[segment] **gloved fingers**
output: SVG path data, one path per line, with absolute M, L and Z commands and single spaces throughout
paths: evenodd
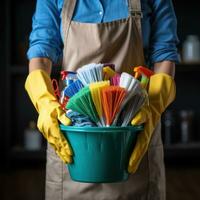
M 53 125 L 50 131 L 51 132 L 53 133 L 50 133 L 52 142 L 54 142 L 55 145 L 58 151 L 62 151 L 64 154 L 73 155 L 72 150 L 66 139 L 63 135 L 59 128 L 59 126 Z M 48 140 L 51 138 L 47 139 Z
M 62 143 L 63 142 L 58 142 L 59 141 L 54 139 L 56 138 L 50 136 L 48 139 L 48 141 L 54 149 L 56 153 L 61 159 L 61 161 L 62 159 L 64 163 L 71 163 L 72 161 L 72 153 L 71 148 L 66 145 L 68 145 L 66 141 L 64 146 Z M 55 142 L 56 140 L 57 142 Z
M 72 157 L 71 156 L 67 154 L 62 152 L 63 151 L 58 151 L 57 147 L 53 144 L 50 143 L 51 147 L 52 146 L 56 153 L 59 157 L 64 163 L 71 163 L 72 161 Z
M 58 151 L 56 148 L 56 154 L 62 159 L 64 163 L 72 163 L 72 159 L 73 160 L 71 155 L 69 155 L 62 151 Z
M 72 150 L 65 138 L 60 130 L 57 119 L 55 119 L 48 115 L 45 116 L 47 117 L 41 116 L 46 113 L 45 112 L 41 112 L 38 118 L 38 124 L 37 122 L 38 129 L 42 132 L 44 136 L 50 144 L 54 145 L 58 151 L 60 151 L 64 149 L 66 155 L 67 153 L 70 157 L 73 153 L 72 154 Z M 44 120 L 45 118 L 45 122 Z
M 160 118 L 157 116 L 153 118 L 155 119 L 153 121 L 152 118 L 149 118 L 147 122 L 145 123 L 144 130 L 140 133 L 138 134 L 136 144 L 129 160 L 128 171 L 130 173 L 135 173 L 138 168 L 141 161 L 146 152 L 147 152 L 149 145 L 150 142 L 155 129 L 156 125 L 158 122 Z
M 66 116 L 64 112 L 64 110 L 63 112 L 61 108 L 58 108 L 57 111 L 58 115 L 58 119 L 63 125 L 68 126 L 71 124 L 71 120 L 68 118 Z
M 60 133 L 61 137 L 61 143 L 62 149 L 66 151 L 68 155 L 72 156 L 73 155 L 73 151 L 69 143 L 62 133 L 63 132 Z
M 139 133 L 136 144 L 129 160 L 128 171 L 130 173 L 135 173 L 138 168 L 140 163 L 148 148 L 148 145 L 150 140 L 148 136 L 147 135 L 146 131 L 144 130 L 143 132 Z
M 66 149 L 63 149 L 60 145 L 52 143 L 49 142 L 51 141 L 48 141 L 55 151 L 56 153 L 64 163 L 71 163 L 72 161 L 73 160 L 71 155 L 69 155 L 66 151 Z
M 131 125 L 140 125 L 146 122 L 150 116 L 150 111 L 147 106 L 144 106 L 136 115 L 132 120 L 131 123 Z

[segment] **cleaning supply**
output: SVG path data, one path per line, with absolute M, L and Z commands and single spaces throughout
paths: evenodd
M 136 94 L 141 91 L 141 89 L 140 82 L 131 75 L 125 72 L 124 71 L 121 75 L 120 79 L 119 86 L 126 89 L 127 90 L 127 94 L 126 98 L 125 103 L 135 94 Z
M 92 99 L 91 93 L 89 87 L 90 86 L 86 86 L 83 88 L 77 93 L 72 97 L 69 100 L 66 106 L 67 109 L 70 109 L 79 113 L 86 116 L 90 117 L 91 120 L 97 124 L 100 125 L 98 114 L 96 110 L 95 106 Z
M 70 163 L 72 160 L 71 155 L 72 157 L 72 152 L 71 148 L 61 132 L 59 128 L 59 121 L 65 125 L 70 125 L 70 120 L 66 116 L 55 96 L 50 77 L 47 73 L 43 70 L 38 69 L 31 72 L 28 76 L 26 80 L 25 87 L 28 93 L 31 100 L 39 114 L 38 122 L 37 125 L 39 129 L 50 144 L 55 150 L 59 157 L 66 163 Z
M 64 70 L 60 72 L 61 78 L 63 85 L 63 87 L 69 86 L 69 85 L 78 79 L 77 76 L 76 72 L 70 71 L 66 71 Z
M 59 101 L 63 110 L 66 111 L 66 105 L 69 99 L 69 97 L 67 96 L 65 96 L 64 91 L 63 89 L 60 94 L 60 98 Z
M 120 77 L 121 75 L 117 73 L 112 77 L 110 79 L 111 85 L 118 86 L 119 86 L 120 81 Z
M 72 84 L 78 80 L 76 72 L 68 71 L 63 70 L 63 71 L 60 72 L 61 78 L 61 87 L 65 89 L 63 89 L 61 90 L 60 95 L 59 101 L 61 105 L 63 110 L 66 111 L 66 105 L 69 99 L 69 96 L 66 95 L 68 91 L 65 91 Z M 75 85 L 75 89 L 70 93 L 70 89 L 74 89 L 73 88 L 73 85 L 72 88 L 69 88 L 69 90 L 70 96 L 71 96 L 79 90 L 79 88 L 80 84 L 76 84 L 78 85 Z M 76 87 L 77 86 L 79 87 Z
M 144 90 L 140 90 L 142 91 L 138 92 L 130 98 L 123 108 L 123 109 L 120 114 L 119 119 L 120 125 L 123 127 L 129 125 L 131 121 L 136 114 L 144 105 L 148 100 L 148 96 L 147 96 L 145 91 Z
M 114 72 L 115 70 L 115 64 L 111 63 L 103 63 L 104 67 L 108 67 L 112 69 Z
M 77 93 L 77 92 L 83 88 L 83 85 L 80 80 L 76 80 L 64 88 L 64 95 L 70 98 L 71 97 Z
M 90 118 L 79 113 L 71 110 L 67 110 L 66 112 L 66 116 L 70 119 L 72 123 L 71 122 L 71 126 L 80 127 L 92 127 L 96 126 L 90 119 Z
M 121 75 L 120 79 L 120 83 L 119 85 L 127 90 L 127 95 L 123 104 L 120 114 L 120 122 L 121 126 L 127 126 L 135 115 L 141 108 L 144 104 L 148 97 L 146 94 L 146 91 L 141 87 L 141 83 L 135 78 L 131 75 L 125 72 L 124 71 Z
M 89 84 L 94 82 L 103 81 L 103 70 L 104 64 L 100 64 L 92 63 L 90 64 L 88 64 L 83 66 L 77 70 L 77 76 L 80 81 L 81 81 L 84 86 L 90 85 Z
M 92 98 L 93 101 L 99 117 L 100 118 L 100 122 L 102 126 L 105 126 L 105 120 L 104 122 L 103 112 L 101 96 L 101 90 L 107 86 L 111 85 L 110 84 L 110 81 L 99 81 L 101 82 L 91 83 L 89 86 Z
M 120 109 L 122 103 L 126 95 L 126 91 L 125 89 L 118 86 L 109 86 L 107 87 L 106 87 L 101 90 L 102 92 L 102 104 L 105 117 L 106 121 L 106 126 L 110 126 L 112 123 L 116 114 Z
M 114 75 L 115 77 L 116 73 L 114 69 L 113 69 L 108 65 L 109 66 L 105 65 L 103 68 L 103 80 L 110 80 Z
M 161 115 L 170 103 L 174 100 L 176 91 L 174 79 L 170 76 L 164 73 L 159 73 L 151 76 L 150 79 L 148 92 L 149 100 L 149 104 L 146 104 L 138 113 L 133 119 L 131 123 L 133 125 L 138 125 L 144 123 L 145 123 L 144 127 L 144 131 L 139 134 L 138 136 L 136 145 L 133 151 L 129 161 L 128 171 L 133 174 L 137 169 L 143 157 L 146 152 L 154 130 L 161 117 Z
M 61 94 L 59 88 L 58 83 L 56 79 L 52 79 L 51 83 L 52 81 L 52 85 L 54 90 L 54 94 L 57 98 L 59 100 L 61 96 Z
M 129 118 L 124 118 L 125 121 L 124 122 L 120 119 L 123 119 L 120 115 L 121 115 L 122 111 L 128 102 L 131 104 L 130 107 L 130 108 L 132 108 L 125 111 L 130 113 L 129 114 L 127 113 L 129 117 L 134 113 L 134 110 L 138 110 L 135 103 L 133 106 L 133 101 L 128 101 L 134 97 L 132 96 L 136 96 L 136 94 L 141 94 L 142 87 L 141 86 L 140 82 L 131 75 L 125 72 L 123 72 L 120 77 L 119 86 L 126 89 L 127 93 L 125 98 L 119 111 L 116 115 L 114 120 L 113 121 L 113 125 L 117 125 L 117 123 L 120 127 L 123 123 L 123 126 L 128 123 Z M 138 98 L 140 98 L 140 95 L 139 95 L 133 99 L 136 101 L 137 101 Z M 129 106 L 125 107 L 128 108 L 129 108 Z M 119 116 L 120 118 L 119 120 Z
M 146 67 L 140 66 L 137 67 L 135 67 L 134 70 L 135 74 L 135 78 L 137 79 L 141 77 L 141 80 L 140 81 L 143 88 L 146 88 L 148 84 L 150 77 L 151 76 L 155 73 Z

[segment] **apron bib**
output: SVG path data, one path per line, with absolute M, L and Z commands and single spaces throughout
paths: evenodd
M 63 7 L 62 15 L 63 25 L 62 23 L 63 31 L 64 42 L 63 61 L 63 68 L 66 70 L 73 71 L 77 70 L 81 66 L 92 62 L 99 63 L 113 63 L 117 66 L 115 68 L 117 72 L 125 71 L 133 74 L 133 66 L 144 65 L 144 60 L 142 40 L 141 41 L 140 31 L 135 22 L 141 19 L 137 16 L 134 17 L 130 16 L 127 18 L 110 22 L 96 24 L 90 23 L 83 23 L 71 21 L 72 16 L 75 5 L 75 1 L 71 0 L 66 0 Z
M 144 65 L 144 61 L 143 48 L 141 36 L 141 25 L 140 20 L 141 9 L 140 0 L 129 0 L 129 7 L 130 15 L 128 18 L 109 22 L 96 24 L 88 23 L 83 23 L 71 21 L 76 2 L 75 0 L 65 0 L 62 12 L 62 23 L 64 43 L 63 58 L 63 69 L 71 71 L 75 71 L 81 66 L 92 62 L 99 63 L 114 63 L 116 71 L 120 72 L 125 71 L 132 74 L 133 66 Z M 145 155 L 136 173 L 131 175 L 127 182 L 100 184 L 75 182 L 71 180 L 67 169 L 65 165 L 58 157 L 52 148 L 48 144 L 47 154 L 46 177 L 46 200 L 133 200 L 165 200 L 165 176 L 163 156 L 163 147 L 161 139 L 161 133 L 160 122 L 154 132 L 148 151 Z

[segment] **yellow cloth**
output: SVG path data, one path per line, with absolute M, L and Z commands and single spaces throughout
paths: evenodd
M 68 143 L 64 137 L 60 130 L 58 121 L 65 125 L 70 125 L 71 121 L 66 116 L 55 96 L 50 77 L 44 70 L 35 70 L 29 74 L 26 80 L 25 87 L 28 93 L 31 100 L 39 114 L 37 126 L 47 140 L 55 150 L 58 156 L 66 163 L 72 162 L 72 151 Z
M 141 124 L 145 122 L 144 131 L 138 135 L 136 145 L 131 155 L 129 162 L 128 169 L 129 173 L 134 173 L 137 169 L 142 159 L 148 148 L 152 135 L 153 132 L 156 126 L 160 119 L 161 115 L 166 108 L 175 98 L 176 90 L 175 83 L 172 77 L 168 75 L 163 73 L 159 73 L 152 76 L 151 76 L 149 84 L 148 94 L 149 98 L 149 104 L 143 107 L 139 113 L 134 117 L 131 123 L 133 125 L 137 125 Z

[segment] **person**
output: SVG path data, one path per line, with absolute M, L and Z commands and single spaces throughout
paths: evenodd
M 36 10 L 33 19 L 32 31 L 30 37 L 30 47 L 27 54 L 29 59 L 29 74 L 26 80 L 25 87 L 33 103 L 39 114 L 38 121 L 38 127 L 48 142 L 47 154 L 46 177 L 46 200 L 79 200 L 112 200 L 135 199 L 165 200 L 165 173 L 163 157 L 163 148 L 161 137 L 160 116 L 166 108 L 175 98 L 175 83 L 173 78 L 175 71 L 175 63 L 178 62 L 178 55 L 176 46 L 178 42 L 176 30 L 177 26 L 176 18 L 171 0 L 123 0 L 114 1 L 110 0 L 37 0 Z M 65 125 L 70 125 L 70 120 L 66 117 L 54 95 L 51 83 L 50 76 L 52 65 L 62 60 L 63 69 L 71 71 L 75 71 L 81 66 L 92 62 L 99 63 L 114 63 L 118 72 L 126 71 L 133 74 L 131 66 L 146 65 L 153 69 L 155 73 L 150 79 L 148 92 L 149 98 L 149 104 L 145 106 L 133 119 L 131 124 L 134 125 L 145 123 L 143 132 L 139 134 L 136 145 L 131 155 L 128 166 L 128 170 L 131 174 L 128 181 L 117 183 L 81 183 L 70 180 L 69 174 L 65 167 L 65 163 L 69 163 L 73 161 L 73 152 L 68 143 L 64 138 L 58 127 L 60 121 Z

